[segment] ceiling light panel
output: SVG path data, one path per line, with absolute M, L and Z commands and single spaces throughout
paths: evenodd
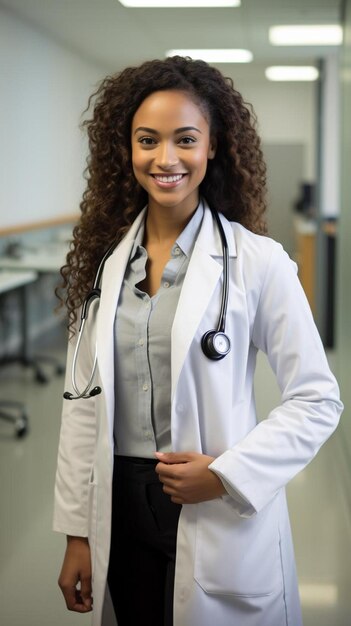
M 342 26 L 333 24 L 335 25 L 312 25 L 274 26 L 269 29 L 269 40 L 272 45 L 283 46 L 307 46 L 319 45 L 317 46 L 341 45 L 343 36 Z
M 297 82 L 304 81 L 314 81 L 318 79 L 319 75 L 317 68 L 310 66 L 273 66 L 266 68 L 265 73 L 267 79 L 273 81 L 293 81 Z
M 174 50 L 170 50 L 166 52 L 166 57 L 175 56 L 185 56 L 193 58 L 191 59 L 203 60 L 210 63 L 250 63 L 253 59 L 253 55 L 249 50 L 239 49 L 176 49 Z
M 118 0 L 122 5 L 129 8 L 226 8 L 239 7 L 241 4 L 241 0 Z

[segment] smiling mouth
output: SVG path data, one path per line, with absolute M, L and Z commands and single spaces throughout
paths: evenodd
M 177 182 L 181 180 L 182 178 L 186 176 L 186 174 L 163 175 L 154 174 L 151 174 L 151 176 L 161 183 L 168 183 Z

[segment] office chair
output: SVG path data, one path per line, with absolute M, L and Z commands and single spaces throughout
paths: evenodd
M 28 430 L 28 418 L 24 406 L 21 402 L 9 400 L 0 400 L 0 419 L 14 424 L 16 438 L 22 438 L 27 434 Z

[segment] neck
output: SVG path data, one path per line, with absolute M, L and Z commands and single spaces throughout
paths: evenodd
M 163 207 L 156 207 L 149 204 L 145 227 L 145 241 L 150 244 L 151 243 L 157 244 L 172 245 L 195 213 L 197 206 L 196 206 L 191 210 L 182 211 L 177 207 L 171 207 L 167 208 Z

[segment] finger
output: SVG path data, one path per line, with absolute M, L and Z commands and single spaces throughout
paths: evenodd
M 162 490 L 163 488 L 163 492 L 167 494 L 167 495 L 178 496 L 179 496 L 179 491 L 173 487 L 168 485 L 165 485 L 164 483 Z
M 67 608 L 70 610 L 74 610 L 73 606 L 75 606 L 77 601 L 76 596 L 76 588 L 74 587 L 63 584 L 61 584 L 61 590 L 63 594 L 66 604 Z
M 87 608 L 85 606 L 81 597 L 80 590 L 75 589 L 77 588 L 69 585 L 61 584 L 61 588 L 66 604 L 68 610 L 78 612 L 87 612 Z
M 196 453 L 189 452 L 185 452 L 177 453 L 171 452 L 167 453 L 155 452 L 155 456 L 163 463 L 170 464 L 185 463 L 193 460 Z
M 155 469 L 156 473 L 159 475 L 159 479 L 163 482 L 168 480 L 171 481 L 175 481 L 180 479 L 179 465 L 173 466 L 166 465 L 162 463 L 158 463 Z
M 73 606 L 71 610 L 77 612 L 81 613 L 85 613 L 90 611 L 92 610 L 92 606 L 88 607 L 84 602 L 81 594 L 81 590 L 80 589 L 76 589 L 75 594 L 76 601 L 74 606 Z
M 93 609 L 92 608 L 92 593 L 91 578 L 92 577 L 88 576 L 86 577 L 82 577 L 80 594 L 85 607 L 89 610 Z

